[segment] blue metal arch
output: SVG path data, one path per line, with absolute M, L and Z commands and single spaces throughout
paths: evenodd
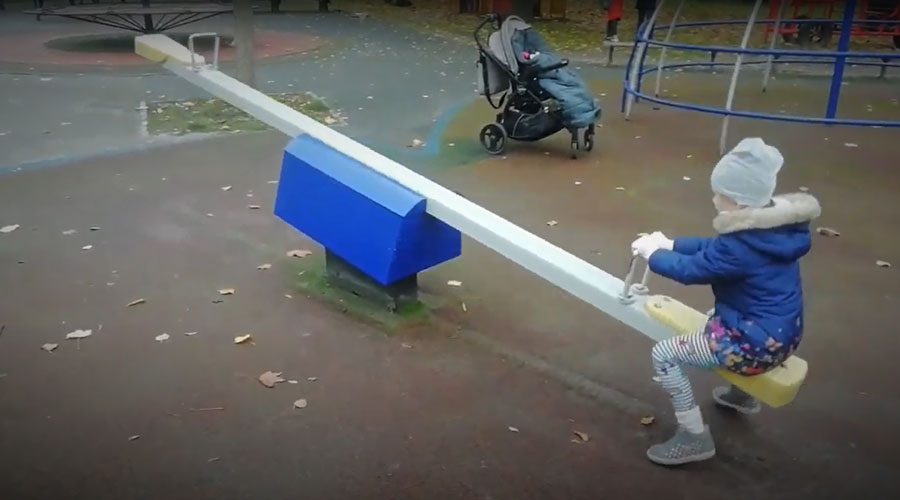
M 787 122 L 838 125 L 880 127 L 900 127 L 900 120 L 875 120 L 840 118 L 835 115 L 845 65 L 887 68 L 900 68 L 900 53 L 870 52 L 859 52 L 848 50 L 850 29 L 855 24 L 862 24 L 869 21 L 853 19 L 853 8 L 847 8 L 841 24 L 842 34 L 837 51 L 823 51 L 776 49 L 760 49 L 689 44 L 654 40 L 652 35 L 659 30 L 748 24 L 748 20 L 720 20 L 674 23 L 668 26 L 653 25 L 648 30 L 643 26 L 639 29 L 626 67 L 622 98 L 622 111 L 626 112 L 626 102 L 630 97 L 636 101 L 643 99 L 658 105 L 719 115 Z M 706 52 L 713 54 L 722 53 L 756 56 L 763 56 L 769 59 L 742 61 L 749 65 L 795 63 L 825 65 L 833 65 L 835 69 L 825 117 L 802 116 L 735 110 L 664 99 L 641 90 L 643 77 L 658 71 L 677 68 L 735 66 L 730 62 L 696 62 L 663 64 L 659 66 L 644 67 L 648 47 Z M 791 23 L 835 22 L 835 20 L 817 19 L 791 20 Z M 752 24 L 779 24 L 779 20 L 771 19 L 751 20 Z M 898 25 L 900 21 L 879 21 L 880 24 Z M 856 4 L 855 0 L 850 0 L 847 4 Z M 871 62 L 873 58 L 882 62 Z

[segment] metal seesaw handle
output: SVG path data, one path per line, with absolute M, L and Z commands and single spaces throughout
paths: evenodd
M 199 71 L 200 67 L 196 65 L 195 60 L 194 39 L 197 38 L 214 37 L 214 53 L 212 66 L 214 70 L 218 70 L 218 62 L 220 43 L 220 37 L 214 32 L 204 32 L 202 33 L 197 33 L 191 34 L 188 38 L 188 46 L 191 58 L 191 68 L 194 72 Z
M 649 262 L 646 262 L 646 266 L 640 283 L 634 283 L 635 273 L 639 257 L 635 256 L 630 260 L 629 269 L 623 283 L 623 288 L 619 295 L 619 299 L 621 303 L 626 305 L 634 303 L 636 299 L 635 295 L 647 295 L 649 291 L 647 284 L 650 272 Z

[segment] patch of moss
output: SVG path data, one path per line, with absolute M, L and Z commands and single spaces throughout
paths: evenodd
M 268 126 L 235 107 L 220 99 L 201 99 L 155 102 L 148 105 L 147 126 L 149 134 L 178 134 L 185 133 L 242 132 L 268 130 Z M 309 94 L 272 94 L 272 98 L 319 121 L 330 125 L 341 121 L 331 111 L 327 104 Z
M 295 292 L 319 299 L 358 319 L 374 323 L 385 329 L 386 333 L 395 333 L 430 322 L 432 311 L 438 305 L 434 299 L 401 301 L 394 312 L 389 310 L 386 304 L 379 304 L 341 288 L 332 285 L 326 273 L 324 259 L 310 257 L 301 260 L 296 258 L 288 266 L 288 287 Z

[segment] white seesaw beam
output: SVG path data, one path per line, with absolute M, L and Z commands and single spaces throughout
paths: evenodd
M 157 35 L 135 37 L 136 53 L 169 54 L 164 63 L 165 68 L 291 137 L 307 134 L 427 199 L 427 212 L 474 239 L 578 298 L 655 340 L 670 338 L 676 332 L 648 316 L 644 308 L 645 297 L 638 296 L 632 304 L 622 304 L 619 299 L 624 283 L 619 279 L 426 178 L 400 164 L 248 86 L 208 66 L 194 68 L 184 62 L 184 47 L 174 49 L 170 39 Z

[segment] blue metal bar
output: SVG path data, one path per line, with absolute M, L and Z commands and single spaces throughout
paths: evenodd
M 713 114 L 774 121 L 817 124 L 894 128 L 900 128 L 900 121 L 874 120 L 804 117 L 789 115 L 774 115 L 765 113 L 745 111 L 729 111 L 719 108 L 694 104 L 677 102 L 653 96 L 652 94 L 641 94 L 639 98 L 661 105 L 682 109 Z M 632 92 L 629 88 L 626 92 Z
M 713 51 L 727 53 L 761 55 L 780 55 L 832 58 L 841 56 L 848 57 L 879 59 L 900 59 L 900 53 L 880 52 L 826 51 L 785 50 L 781 49 L 772 50 L 748 48 L 744 49 L 720 46 L 706 46 L 649 40 L 636 40 L 636 42 L 644 42 L 651 46 L 660 47 L 665 47 L 677 49 L 701 51 L 708 52 Z
M 702 67 L 707 68 L 712 67 L 733 66 L 732 62 L 718 62 L 714 63 L 702 62 L 689 62 L 685 63 L 679 63 L 667 64 L 663 66 L 664 70 L 683 68 Z M 833 61 L 796 59 L 789 59 L 780 61 L 776 59 L 773 64 L 790 64 L 831 65 Z M 900 68 L 900 64 L 894 63 L 884 63 L 858 62 L 855 61 L 847 63 L 852 66 L 862 66 Z M 756 61 L 744 61 L 743 65 L 758 64 L 765 64 L 766 60 L 760 60 Z M 642 72 L 644 76 L 655 72 L 658 68 L 654 67 L 650 67 Z
M 837 56 L 834 65 L 834 69 L 825 117 L 832 120 L 836 115 L 846 62 L 846 56 Z M 856 0 L 846 0 L 845 5 L 840 36 L 838 43 L 838 52 L 847 52 L 849 45 L 853 21 L 856 5 Z
M 633 63 L 634 65 L 635 53 L 637 50 L 637 43 L 632 45 L 632 49 L 626 67 L 621 103 L 621 107 L 620 112 L 624 113 L 626 108 L 626 101 L 628 94 L 626 90 L 629 86 L 630 82 L 630 76 Z
M 676 24 L 676 28 L 685 27 L 701 27 L 719 25 L 745 25 L 747 20 L 719 20 L 699 21 Z M 834 23 L 836 19 L 822 18 L 820 19 L 795 19 L 783 20 L 783 22 L 788 22 L 792 24 L 800 24 L 821 23 L 825 22 Z M 877 23 L 887 25 L 896 25 L 900 24 L 900 20 L 878 20 Z M 777 19 L 758 19 L 755 24 L 775 24 Z M 874 22 L 869 20 L 854 20 L 853 24 L 865 24 Z M 663 26 L 659 26 L 654 29 L 663 29 Z

